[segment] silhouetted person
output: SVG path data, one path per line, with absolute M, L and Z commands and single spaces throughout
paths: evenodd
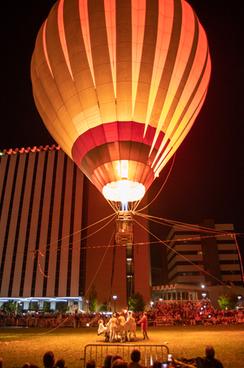
M 111 361 L 111 368 L 112 368 L 116 360 L 123 360 L 123 358 L 119 355 L 116 354 L 112 356 Z
M 109 354 L 104 358 L 103 367 L 104 368 L 111 368 L 111 363 L 113 356 Z
M 96 364 L 95 360 L 92 359 L 86 362 L 86 368 L 96 368 Z
M 215 356 L 215 351 L 213 347 L 211 346 L 206 346 L 205 351 L 205 357 L 202 359 L 197 358 L 197 367 L 200 368 L 223 368 L 223 366 L 221 362 L 213 356 Z
M 60 359 L 58 360 L 57 360 L 54 367 L 57 368 L 65 368 L 65 360 L 64 359 Z
M 160 361 L 156 360 L 153 362 L 152 368 L 161 368 L 162 364 Z
M 115 360 L 114 361 L 112 364 L 112 368 L 128 368 L 128 363 L 122 359 L 119 358 Z
M 129 363 L 128 368 L 143 368 L 143 367 L 139 362 L 141 358 L 141 353 L 138 349 L 134 349 L 131 353 L 131 362 Z
M 52 351 L 48 351 L 44 354 L 43 359 L 43 363 L 45 368 L 53 368 L 55 363 L 54 353 Z

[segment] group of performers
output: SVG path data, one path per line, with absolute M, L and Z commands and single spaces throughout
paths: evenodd
M 147 334 L 148 324 L 147 315 L 145 311 L 142 316 L 137 323 L 131 311 L 128 312 L 114 313 L 105 325 L 103 319 L 98 320 L 98 335 L 105 335 L 105 342 L 123 342 L 135 340 L 137 339 L 136 334 L 136 328 L 137 324 L 141 324 L 141 330 L 143 335 L 143 339 L 149 339 Z

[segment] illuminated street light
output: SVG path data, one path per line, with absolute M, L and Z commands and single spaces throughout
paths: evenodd
M 201 284 L 201 288 L 204 289 L 205 287 L 205 285 L 203 284 Z
M 116 304 L 118 297 L 117 295 L 113 295 L 112 298 L 114 302 L 114 311 L 116 314 Z

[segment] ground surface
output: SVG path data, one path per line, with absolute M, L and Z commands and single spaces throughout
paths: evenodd
M 2 357 L 4 362 L 3 368 L 15 368 L 20 367 L 27 361 L 34 363 L 42 368 L 42 356 L 47 350 L 52 350 L 55 354 L 56 359 L 61 358 L 65 358 L 67 368 L 75 368 L 82 367 L 82 362 L 80 359 L 83 355 L 84 345 L 89 344 L 100 343 L 106 345 L 102 337 L 98 337 L 95 328 L 80 329 L 62 328 L 53 331 L 41 329 L 11 328 L 2 328 L 0 331 L 0 357 Z M 153 327 L 149 329 L 149 341 L 142 340 L 141 332 L 137 330 L 137 344 L 167 344 L 170 351 L 175 357 L 181 357 L 190 358 L 204 355 L 204 347 L 208 344 L 213 345 L 216 351 L 216 357 L 220 359 L 223 363 L 225 368 L 244 368 L 244 325 L 238 326 L 228 326 L 206 327 L 202 326 L 186 327 L 163 327 L 157 328 Z

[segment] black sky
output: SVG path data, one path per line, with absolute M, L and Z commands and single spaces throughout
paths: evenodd
M 220 0 L 194 0 L 189 1 L 199 18 L 207 33 L 212 62 L 212 74 L 207 97 L 193 128 L 177 152 L 174 166 L 166 186 L 159 197 L 152 210 L 160 216 L 186 222 L 199 223 L 205 218 L 214 218 L 216 222 L 225 223 L 234 223 L 236 231 L 244 233 L 244 197 L 243 193 L 244 183 L 244 159 L 243 148 L 244 142 L 243 111 L 244 61 L 242 56 L 243 52 L 244 37 L 243 26 L 244 18 L 241 0 L 232 2 Z M 26 2 L 11 1 L 8 5 L 2 6 L 1 40 L 2 44 L 1 61 L 1 87 L 2 91 L 1 102 L 1 124 L 0 149 L 44 145 L 54 143 L 41 121 L 35 106 L 32 96 L 30 76 L 30 61 L 37 33 L 41 25 L 55 1 L 49 0 L 33 0 Z M 165 178 L 163 173 L 161 177 L 151 190 L 151 195 L 155 192 Z

